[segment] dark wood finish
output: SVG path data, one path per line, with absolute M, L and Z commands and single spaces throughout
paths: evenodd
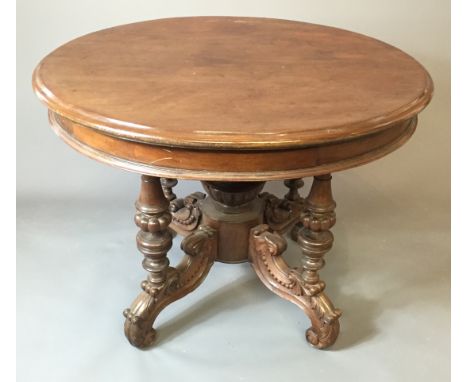
M 125 333 L 131 344 L 141 348 L 151 345 L 155 338 L 154 321 L 164 307 L 195 289 L 201 283 L 215 260 L 232 263 L 249 260 L 262 282 L 275 293 L 301 307 L 311 320 L 311 326 L 306 332 L 307 341 L 319 348 L 331 346 L 338 337 L 340 312 L 324 293 L 325 284 L 317 274 L 324 264 L 323 257 L 332 247 L 335 203 L 332 198 L 330 173 L 371 162 L 395 150 L 407 141 L 416 129 L 418 113 L 429 103 L 433 89 L 431 78 L 421 65 L 402 51 L 369 37 L 331 27 L 283 20 L 236 17 L 196 17 L 157 20 L 120 26 L 89 34 L 65 44 L 43 59 L 33 74 L 33 87 L 39 98 L 48 106 L 51 127 L 70 146 L 93 159 L 144 175 L 135 220 L 140 230 L 137 236 L 138 249 L 144 254 L 143 266 L 148 272 L 148 278 L 141 284 L 143 290 L 125 313 Z M 293 269 L 283 259 L 288 231 L 303 251 L 301 269 Z M 198 192 L 178 199 L 173 191 L 178 179 L 200 180 L 208 195 Z M 175 232 L 183 235 L 182 248 L 186 255 L 177 267 L 170 266 L 167 256 Z M 284 180 L 288 191 L 283 198 L 260 192 L 266 180 Z M 309 195 L 301 198 L 302 177 L 315 176 Z
M 131 171 L 168 178 L 228 181 L 259 181 L 297 178 L 338 171 L 374 160 L 394 150 L 408 139 L 416 125 L 415 116 L 429 103 L 433 87 L 430 77 L 423 67 L 412 58 L 399 50 L 369 37 L 338 29 L 306 23 L 267 19 L 218 17 L 200 17 L 157 20 L 112 28 L 87 35 L 62 46 L 44 59 L 35 70 L 33 84 L 35 91 L 50 109 L 50 119 L 55 131 L 74 148 L 93 158 Z
M 299 189 L 303 187 L 304 183 L 302 179 L 292 179 L 284 181 L 285 186 L 289 188 L 289 192 L 285 195 L 285 199 L 296 202 L 301 200 Z M 302 224 L 299 220 L 292 229 L 290 233 L 291 238 L 296 241 L 297 239 L 297 234 L 299 230 L 302 226 Z
M 203 182 L 203 185 L 209 196 L 202 203 L 202 210 L 203 212 L 202 223 L 216 229 L 218 233 L 218 245 L 217 260 L 226 263 L 238 263 L 247 261 L 248 257 L 248 241 L 250 229 L 262 222 L 264 206 L 263 200 L 258 197 L 259 193 L 264 186 L 264 182 Z
M 165 178 L 161 178 L 161 183 L 165 197 L 170 201 L 171 201 L 177 198 L 173 191 L 173 188 L 177 185 L 178 181 L 177 179 Z
M 185 235 L 195 230 L 199 225 L 201 217 L 200 201 L 205 198 L 205 194 L 199 192 L 195 192 L 184 198 L 175 199 L 171 201 L 169 209 L 172 215 L 172 220 L 171 227 L 180 234 Z
M 252 181 L 279 180 L 303 177 L 338 171 L 364 164 L 375 160 L 395 150 L 407 141 L 414 132 L 417 124 L 417 118 L 391 125 L 386 129 L 372 134 L 354 138 L 345 136 L 342 141 L 289 150 L 206 150 L 155 146 L 139 142 L 125 141 L 69 121 L 51 112 L 50 117 L 51 126 L 62 139 L 78 151 L 102 162 L 128 170 L 153 176 L 170 177 L 185 179 L 225 181 Z
M 124 311 L 125 320 L 125 334 L 132 345 L 142 348 L 147 347 L 154 343 L 156 333 L 152 325 L 160 311 L 169 304 L 194 290 L 206 276 L 216 256 L 216 231 L 209 227 L 202 226 L 182 241 L 182 248 L 186 254 L 177 267 L 170 267 L 167 253 L 172 245 L 172 235 L 168 228 L 171 221 L 171 216 L 168 212 L 168 202 L 164 195 L 159 178 L 143 176 L 140 195 L 136 204 L 137 212 L 135 216 L 135 221 L 140 230 L 137 236 L 137 247 L 144 255 L 143 266 L 148 272 L 148 278 L 141 283 L 142 291 L 130 307 Z
M 291 200 L 286 197 L 281 199 L 269 193 L 264 193 L 259 196 L 264 199 L 265 203 L 264 214 L 264 222 L 270 226 L 275 231 L 282 233 L 286 232 L 296 223 L 298 223 L 303 207 L 303 199 Z
M 308 342 L 320 349 L 333 345 L 339 333 L 339 323 L 340 311 L 334 308 L 332 303 L 323 292 L 326 284 L 318 277 L 318 270 L 322 268 L 324 263 L 322 257 L 331 248 L 333 241 L 333 236 L 329 230 L 335 224 L 334 202 L 331 194 L 330 175 L 315 177 L 310 193 L 306 200 L 306 208 L 301 220 L 303 225 L 298 234 L 298 242 L 303 252 L 302 269 L 298 270 L 290 267 L 281 255 L 287 247 L 286 241 L 278 232 L 274 231 L 266 224 L 252 228 L 250 240 L 250 261 L 261 281 L 273 292 L 299 306 L 309 316 L 312 326 L 305 332 Z
M 36 92 L 49 108 L 66 118 L 115 137 L 165 146 L 229 149 L 253 149 L 302 147 L 339 139 L 369 134 L 398 121 L 407 120 L 419 112 L 429 101 L 432 90 L 432 81 L 422 66 L 404 52 L 372 38 L 340 29 L 300 22 L 260 18 L 226 17 L 193 17 L 156 20 L 120 26 L 89 34 L 67 43 L 47 56 L 37 67 L 33 79 Z
M 289 189 L 288 193 L 285 195 L 285 199 L 289 200 L 290 201 L 297 201 L 301 199 L 299 191 L 299 189 L 303 187 L 305 185 L 304 184 L 303 180 L 299 178 L 300 179 L 292 179 L 284 181 L 285 186 Z
M 146 256 L 142 266 L 149 272 L 148 279 L 142 282 L 143 291 L 124 313 L 126 317 L 125 332 L 131 344 L 138 347 L 147 347 L 154 342 L 155 332 L 152 326 L 158 314 L 166 305 L 190 292 L 203 280 L 214 260 L 230 263 L 236 263 L 250 260 L 262 281 L 276 293 L 302 306 L 306 304 L 303 298 L 297 300 L 299 285 L 303 294 L 314 295 L 312 307 L 307 305 L 305 309 L 312 322 L 312 326 L 307 332 L 307 340 L 320 348 L 332 345 L 339 331 L 338 321 L 329 328 L 317 312 L 333 305 L 322 292 L 325 285 L 318 277 L 317 271 L 324 265 L 320 257 L 330 248 L 333 237 L 328 230 L 334 223 L 334 203 L 331 197 L 330 176 L 316 176 L 309 197 L 304 201 L 301 197 L 294 201 L 287 199 L 279 199 L 268 193 L 259 194 L 264 182 L 203 182 L 209 197 L 197 199 L 199 204 L 197 209 L 202 217 L 201 224 L 193 226 L 190 233 L 186 229 L 182 249 L 188 253 L 177 268 L 171 268 L 166 255 L 172 244 L 172 236 L 168 228 L 171 220 L 168 201 L 164 194 L 159 178 L 143 176 L 140 196 L 136 204 L 137 210 L 135 220 L 140 229 L 137 238 L 138 249 Z M 304 253 L 303 269 L 301 273 L 289 268 L 280 256 L 287 244 L 279 232 L 284 232 L 299 220 L 302 211 L 301 221 L 303 226 L 298 235 L 298 242 Z M 281 278 L 293 280 L 289 285 L 278 284 L 286 287 L 286 293 L 275 285 Z M 280 266 L 273 260 L 268 261 L 262 252 L 265 248 L 280 261 Z M 270 248 L 271 240 L 281 243 L 274 251 Z M 295 291 L 293 296 L 288 295 L 291 289 Z M 339 313 L 334 311 L 337 318 Z

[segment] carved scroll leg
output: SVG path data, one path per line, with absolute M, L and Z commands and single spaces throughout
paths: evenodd
M 144 254 L 143 266 L 148 272 L 148 278 L 140 284 L 143 290 L 130 307 L 124 311 L 125 321 L 125 334 L 131 344 L 142 349 L 154 343 L 156 333 L 153 328 L 153 324 L 160 311 L 169 304 L 191 292 L 203 281 L 212 265 L 216 256 L 216 231 L 209 227 L 202 226 L 184 239 L 182 243 L 182 248 L 186 254 L 177 267 L 171 267 L 167 258 L 167 253 L 172 245 L 172 236 L 168 228 L 172 217 L 167 210 L 169 204 L 163 193 L 159 177 L 142 176 L 142 184 L 140 196 L 136 204 L 137 212 L 135 218 L 136 223 L 140 228 L 137 238 L 138 249 Z
M 286 248 L 286 240 L 276 232 L 272 232 L 266 224 L 255 227 L 251 230 L 249 250 L 249 257 L 253 267 L 261 280 L 268 288 L 281 297 L 291 301 L 303 309 L 311 321 L 311 326 L 306 332 L 306 339 L 313 345 L 321 349 L 331 346 L 336 340 L 339 333 L 339 318 L 342 312 L 335 308 L 329 299 L 324 293 L 325 283 L 319 279 L 318 272 L 324 265 L 323 256 L 331 247 L 333 242 L 333 236 L 328 229 L 335 223 L 334 209 L 335 204 L 331 196 L 330 176 L 315 177 L 311 192 L 307 199 L 307 210 L 302 219 L 303 226 L 298 233 L 298 241 L 303 253 L 302 267 L 300 270 L 292 269 L 284 260 L 281 255 Z

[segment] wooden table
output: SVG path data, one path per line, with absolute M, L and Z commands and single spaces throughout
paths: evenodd
M 228 17 L 193 17 L 155 20 L 116 27 L 89 34 L 63 45 L 41 61 L 33 75 L 34 90 L 48 108 L 50 125 L 64 141 L 83 154 L 105 163 L 142 174 L 141 191 L 136 203 L 137 247 L 144 254 L 143 267 L 148 273 L 140 294 L 125 312 L 125 334 L 132 345 L 144 348 L 155 340 L 154 320 L 164 307 L 195 289 L 205 277 L 214 261 L 233 263 L 250 261 L 259 278 L 271 291 L 301 307 L 312 322 L 305 338 L 319 349 L 332 345 L 338 337 L 340 312 L 324 293 L 325 284 L 317 274 L 324 264 L 322 257 L 332 248 L 333 236 L 329 229 L 335 224 L 335 204 L 331 191 L 331 173 L 367 163 L 390 153 L 408 140 L 416 128 L 418 113 L 429 103 L 433 89 L 431 78 L 421 65 L 402 51 L 370 37 L 330 27 L 276 19 Z M 303 251 L 301 269 L 291 268 L 283 258 L 288 232 Z M 200 180 L 208 196 L 199 192 L 178 199 L 173 191 L 178 179 Z M 175 232 L 184 236 L 182 246 L 185 256 L 178 266 L 170 266 L 167 256 Z M 265 181 L 283 179 L 288 191 L 283 198 L 261 192 Z M 310 192 L 304 199 L 299 192 L 306 176 L 315 176 Z

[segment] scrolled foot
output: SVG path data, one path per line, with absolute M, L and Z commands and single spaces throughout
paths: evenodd
M 342 314 L 339 309 L 335 309 L 329 299 L 324 293 L 321 293 L 312 297 L 310 307 L 314 310 L 313 319 L 311 317 L 312 326 L 306 330 L 306 340 L 314 346 L 320 349 L 324 349 L 334 344 L 339 334 L 340 328 L 339 318 Z
M 150 346 L 154 343 L 156 336 L 156 332 L 153 328 L 153 319 L 150 317 L 155 305 L 155 299 L 147 293 L 141 293 L 134 302 L 131 308 L 125 309 L 123 313 L 126 318 L 124 329 L 125 334 L 129 342 L 134 346 L 140 348 L 145 348 Z
M 126 319 L 124 326 L 124 332 L 129 342 L 134 346 L 140 348 L 146 348 L 154 344 L 156 336 L 156 332 L 153 328 L 153 324 L 157 316 L 161 310 L 175 299 L 171 298 L 173 291 L 177 289 L 179 276 L 173 267 L 168 269 L 168 276 L 164 285 L 160 287 L 155 287 L 145 279 L 141 284 L 142 291 L 134 301 L 130 308 L 124 310 L 123 314 Z

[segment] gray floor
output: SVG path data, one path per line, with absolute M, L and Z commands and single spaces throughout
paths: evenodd
M 366 177 L 352 172 L 335 175 L 338 222 L 334 229 L 335 246 L 327 256 L 327 265 L 321 273 L 334 304 L 343 310 L 341 336 L 330 351 L 319 351 L 307 346 L 303 334 L 309 323 L 300 309 L 272 294 L 261 284 L 247 264 L 235 265 L 215 264 L 205 282 L 195 292 L 167 308 L 158 319 L 158 346 L 143 352 L 130 347 L 123 334 L 123 311 L 137 294 L 139 282 L 146 276 L 140 266 L 141 258 L 134 247 L 134 233 L 132 201 L 103 201 L 98 198 L 22 198 L 18 199 L 17 236 L 17 342 L 18 381 L 197 381 L 279 381 L 300 380 L 341 381 L 348 376 L 354 381 L 448 381 L 450 362 L 450 308 L 449 211 L 445 205 L 430 202 L 430 192 L 423 198 L 417 184 L 408 192 L 407 184 L 391 180 L 389 174 L 372 184 L 365 182 Z M 291 262 L 298 262 L 298 252 L 292 243 L 287 250 Z M 180 254 L 178 240 L 170 256 L 175 261 Z

